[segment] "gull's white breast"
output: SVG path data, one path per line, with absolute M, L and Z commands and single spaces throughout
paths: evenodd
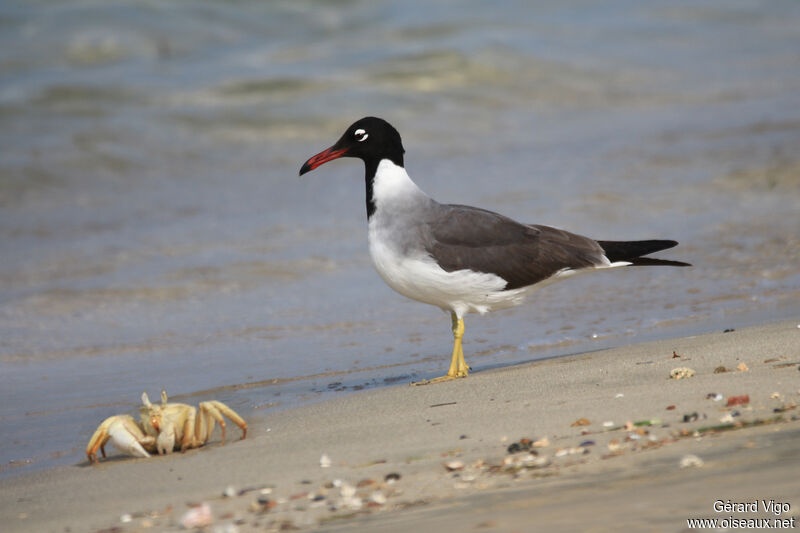
M 435 203 L 416 186 L 403 168 L 383 159 L 379 164 L 373 183 L 373 199 L 376 209 L 369 221 L 369 250 L 375 268 L 384 281 L 397 292 L 412 299 L 454 311 L 460 316 L 468 312 L 484 313 L 491 310 L 516 305 L 522 302 L 525 289 L 505 291 L 506 281 L 494 274 L 463 270 L 448 272 L 441 268 L 436 262 L 422 247 L 421 238 L 425 231 L 424 220 L 425 210 Z

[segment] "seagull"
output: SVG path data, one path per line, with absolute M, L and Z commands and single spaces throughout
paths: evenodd
M 642 257 L 678 245 L 675 240 L 600 241 L 549 226 L 521 223 L 494 212 L 470 206 L 439 203 L 427 195 L 411 180 L 404 166 L 404 150 L 399 132 L 384 119 L 366 116 L 352 124 L 334 145 L 307 160 L 298 172 L 300 176 L 330 161 L 344 157 L 360 158 L 365 164 L 366 201 L 369 250 L 373 264 L 381 278 L 395 291 L 409 298 L 438 307 L 450 313 L 454 340 L 450 368 L 444 376 L 414 384 L 436 383 L 466 377 L 470 369 L 465 362 L 462 345 L 465 314 L 476 312 L 480 314 L 521 304 L 532 290 L 581 272 L 629 266 L 659 265 L 691 266 L 684 262 Z

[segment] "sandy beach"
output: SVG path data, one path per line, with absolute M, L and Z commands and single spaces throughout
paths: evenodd
M 793 526 L 800 510 L 800 409 L 800 330 L 797 320 L 660 341 L 574 355 L 481 372 L 453 382 L 421 387 L 397 386 L 357 393 L 251 420 L 247 439 L 235 441 L 238 430 L 231 424 L 229 443 L 220 447 L 218 432 L 209 446 L 188 453 L 134 460 L 110 450 L 109 458 L 98 465 L 78 464 L 5 479 L 0 486 L 0 522 L 6 532 L 177 531 L 191 506 L 206 504 L 212 517 L 204 531 L 258 531 L 304 529 L 327 531 L 492 531 L 578 530 L 686 531 L 687 519 L 770 520 Z M 715 511 L 716 501 L 757 502 L 756 511 Z M 680 366 L 694 370 L 694 376 L 674 380 L 669 374 Z

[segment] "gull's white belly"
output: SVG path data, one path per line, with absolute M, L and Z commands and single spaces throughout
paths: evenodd
M 455 311 L 460 317 L 469 312 L 483 313 L 496 309 L 514 306 L 522 303 L 525 289 L 505 291 L 506 282 L 497 275 L 463 270 L 448 272 L 444 270 L 428 255 L 422 252 L 408 255 L 401 254 L 380 240 L 370 231 L 369 249 L 374 266 L 381 277 L 392 289 L 409 298 L 436 306 L 446 310 Z

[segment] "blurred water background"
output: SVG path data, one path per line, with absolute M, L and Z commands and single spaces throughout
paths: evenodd
M 257 421 L 270 411 L 361 389 L 431 377 L 446 371 L 452 339 L 449 318 L 437 309 L 405 300 L 387 288 L 372 269 L 367 250 L 362 164 L 354 159 L 331 163 L 300 179 L 296 173 L 305 159 L 333 143 L 351 122 L 370 113 L 390 120 L 404 136 L 407 169 L 420 186 L 439 201 L 479 205 L 527 222 L 551 224 L 602 239 L 675 238 L 682 246 L 660 256 L 693 262 L 693 269 L 645 268 L 588 275 L 542 289 L 521 308 L 466 319 L 465 353 L 474 370 L 655 338 L 696 333 L 800 316 L 800 7 L 797 1 L 695 0 L 579 2 L 363 0 L 303 1 L 3 0 L 0 4 L 0 441 L 0 477 L 84 461 L 83 448 L 98 423 L 111 414 L 133 413 L 143 389 L 156 396 L 163 385 L 176 401 L 223 400 L 250 420 L 253 433 L 267 430 Z

